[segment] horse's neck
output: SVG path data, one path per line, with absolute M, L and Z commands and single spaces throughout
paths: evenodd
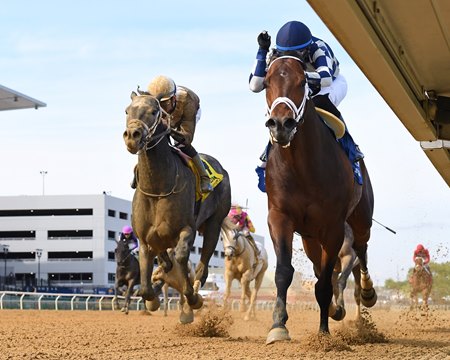
M 147 146 L 148 150 L 144 148 L 140 152 L 138 158 L 138 183 L 141 188 L 145 188 L 146 191 L 157 192 L 167 191 L 170 186 L 174 183 L 177 173 L 177 160 L 170 147 L 167 139 L 163 139 L 151 149 L 152 143 Z
M 297 133 L 294 136 L 289 147 L 285 149 L 278 145 L 278 155 L 275 162 L 280 164 L 279 171 L 284 172 L 288 168 L 290 172 L 295 171 L 297 178 L 313 179 L 316 182 L 321 179 L 326 179 L 327 175 L 331 177 L 339 166 L 339 145 L 325 124 L 321 121 L 316 112 L 312 100 L 308 100 L 307 107 L 304 116 L 305 118 L 303 123 L 298 125 Z M 317 165 L 323 163 L 325 158 L 329 162 L 329 166 L 324 167 Z

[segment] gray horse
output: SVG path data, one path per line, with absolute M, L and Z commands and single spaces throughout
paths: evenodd
M 161 256 L 168 264 L 168 272 L 171 264 L 166 251 L 169 247 L 175 249 L 176 259 L 182 268 L 184 276 L 183 292 L 191 309 L 199 309 L 203 303 L 202 297 L 194 290 L 189 278 L 188 263 L 190 251 L 193 245 L 197 229 L 203 236 L 203 243 L 201 257 L 196 269 L 195 280 L 200 280 L 203 286 L 208 274 L 208 264 L 218 242 L 221 225 L 231 206 L 231 192 L 228 174 L 216 159 L 207 155 L 201 155 L 223 178 L 210 195 L 201 201 L 196 201 L 196 180 L 195 175 L 170 145 L 168 135 L 171 129 L 166 126 L 168 114 L 164 114 L 157 99 L 148 95 L 138 95 L 132 91 L 131 103 L 126 110 L 127 117 L 126 128 L 123 137 L 128 151 L 133 154 L 138 154 L 137 177 L 137 185 L 132 204 L 132 226 L 140 242 L 141 295 L 146 302 L 147 308 L 151 311 L 158 310 L 160 305 L 157 293 L 159 286 L 153 287 L 151 281 L 154 257 Z
M 123 285 L 127 287 L 124 295 L 125 301 L 123 308 L 121 310 L 126 314 L 128 314 L 130 298 L 133 293 L 134 286 L 139 285 L 140 283 L 140 274 L 139 263 L 129 248 L 126 241 L 116 241 L 117 245 L 115 252 L 115 258 L 117 263 L 115 281 L 115 291 L 114 304 L 116 308 L 119 308 L 118 296 L 121 292 L 120 289 Z

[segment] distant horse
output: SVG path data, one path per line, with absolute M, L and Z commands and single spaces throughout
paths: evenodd
M 180 305 L 181 309 L 180 318 L 180 322 L 187 323 L 193 322 L 194 316 L 192 309 L 187 305 L 185 297 L 183 294 L 184 278 L 183 270 L 176 259 L 174 249 L 168 249 L 167 252 L 169 258 L 172 263 L 172 267 L 170 271 L 166 272 L 165 266 L 161 264 L 153 271 L 152 278 L 152 283 L 156 283 L 161 280 L 165 281 L 162 290 L 163 290 L 164 298 L 164 316 L 167 316 L 168 306 L 168 288 L 170 287 L 178 291 L 180 295 Z M 200 280 L 194 285 L 195 274 L 190 259 L 188 262 L 189 275 L 189 279 L 194 288 L 194 292 L 198 291 Z
M 346 314 L 344 299 L 344 293 L 350 273 L 353 273 L 355 283 L 354 294 L 354 298 L 356 305 L 355 321 L 358 322 L 361 318 L 361 311 L 360 307 L 361 299 L 361 283 L 360 285 L 361 277 L 359 261 L 353 248 L 352 247 L 354 238 L 350 227 L 346 222 L 344 242 L 339 252 L 337 260 L 333 271 L 332 280 L 334 297 L 337 305 L 337 309 L 342 309 L 342 314 L 338 311 L 334 314 L 330 314 L 330 317 L 338 321 L 343 320 Z
M 355 182 L 351 163 L 330 130 L 321 120 L 309 95 L 305 72 L 305 65 L 297 58 L 290 56 L 280 56 L 271 61 L 265 80 L 268 109 L 268 118 L 266 125 L 270 131 L 270 137 L 273 144 L 266 167 L 266 186 L 268 198 L 268 224 L 277 259 L 275 279 L 277 290 L 277 299 L 273 314 L 273 324 L 267 338 L 266 344 L 290 339 L 286 324 L 288 317 L 286 306 L 287 291 L 292 281 L 294 269 L 291 263 L 293 232 L 300 233 L 306 254 L 313 263 L 315 274 L 318 280 L 315 286 L 315 296 L 320 308 L 320 333 L 329 333 L 328 314 L 341 318 L 343 313 L 339 308 L 334 309 L 332 302 L 333 291 L 332 284 L 332 273 L 344 240 L 345 226 L 346 222 L 351 226 L 354 237 L 353 247 L 361 265 L 361 302 L 368 308 L 376 303 L 376 294 L 367 269 L 367 243 L 369 239 L 373 210 L 373 193 L 368 173 L 363 160 L 359 161 L 364 182 L 362 186 Z
M 146 302 L 147 307 L 151 312 L 159 309 L 159 299 L 156 295 L 151 283 L 152 266 L 155 256 L 164 257 L 168 248 L 175 248 L 175 256 L 183 270 L 184 280 L 182 293 L 186 296 L 189 305 L 193 310 L 202 307 L 203 299 L 199 294 L 195 293 L 189 278 L 188 260 L 197 230 L 203 234 L 203 243 L 200 261 L 197 265 L 195 279 L 200 280 L 203 285 L 207 277 L 209 261 L 217 245 L 221 224 L 231 207 L 231 192 L 228 174 L 216 159 L 207 155 L 201 155 L 218 173 L 223 174 L 223 179 L 209 196 L 202 201 L 196 201 L 196 179 L 194 174 L 170 145 L 169 138 L 170 128 L 165 125 L 170 115 L 164 112 L 157 99 L 149 95 L 138 95 L 132 91 L 131 103 L 126 110 L 127 117 L 126 128 L 123 137 L 128 151 L 134 154 L 138 153 L 137 189 L 134 194 L 132 205 L 132 226 L 140 242 L 141 295 Z
M 115 284 L 115 294 L 114 303 L 115 307 L 119 308 L 118 297 L 122 286 L 126 285 L 126 291 L 124 295 L 125 299 L 124 307 L 120 310 L 128 315 L 130 298 L 133 293 L 134 286 L 139 285 L 140 283 L 140 274 L 139 263 L 129 248 L 126 241 L 116 241 L 117 245 L 115 252 L 115 257 L 117 265 L 116 267 Z
M 249 306 L 244 318 L 244 320 L 248 320 L 252 317 L 255 318 L 255 301 L 263 280 L 265 272 L 268 267 L 268 256 L 266 250 L 261 244 L 257 243 L 260 253 L 258 257 L 243 233 L 239 231 L 239 226 L 234 224 L 227 216 L 223 221 L 221 231 L 225 255 L 225 276 L 226 288 L 224 296 L 224 304 L 226 305 L 229 297 L 232 280 L 237 279 L 241 284 L 241 290 L 240 311 L 245 312 L 245 299 L 249 298 Z M 253 280 L 255 282 L 252 290 L 250 290 L 250 284 Z
M 428 299 L 431 292 L 432 286 L 432 275 L 425 268 L 422 257 L 415 257 L 415 266 L 412 274 L 410 278 L 411 290 L 410 294 L 411 302 L 411 309 L 418 308 L 418 294 L 421 293 L 425 310 L 428 309 Z

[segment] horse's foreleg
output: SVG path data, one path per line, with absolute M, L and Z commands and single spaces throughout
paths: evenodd
M 125 295 L 125 300 L 124 308 L 121 310 L 126 314 L 128 314 L 129 310 L 130 300 L 132 292 L 133 294 L 133 289 L 136 284 L 135 280 L 133 279 L 132 279 L 128 281 L 127 288 Z
M 119 308 L 119 300 L 118 302 L 119 288 L 118 277 L 116 273 L 115 290 L 115 294 L 113 302 L 113 306 L 114 306 L 113 310 L 118 310 Z
M 291 263 L 292 255 L 292 250 L 293 230 L 291 226 L 287 226 L 289 220 L 283 217 L 269 214 L 269 228 L 277 260 L 275 275 L 275 282 L 277 289 L 277 295 L 276 302 L 273 313 L 273 323 L 266 340 L 266 344 L 270 344 L 277 341 L 290 340 L 289 334 L 285 325 L 288 319 L 287 308 L 286 310 L 287 291 L 292 282 L 294 269 Z
M 258 274 L 255 279 L 255 283 L 251 293 L 250 302 L 249 308 L 245 317 L 244 316 L 244 320 L 249 320 L 251 317 L 256 318 L 255 305 L 256 300 L 258 292 L 261 286 L 264 276 L 265 270 L 261 270 Z
M 142 242 L 140 247 L 139 254 L 140 277 L 140 281 L 141 287 L 140 294 L 145 301 L 146 308 L 150 311 L 155 311 L 159 309 L 160 305 L 158 296 L 156 297 L 152 287 L 151 280 L 153 269 L 153 264 L 156 253 L 146 244 Z
M 247 296 L 250 300 L 251 295 L 249 286 L 251 277 L 251 270 L 248 270 L 242 274 L 241 281 L 241 290 L 240 307 L 240 311 L 245 313 L 246 309 L 246 300 Z
M 183 293 L 186 297 L 187 301 L 189 305 L 192 309 L 199 309 L 203 304 L 203 300 L 200 294 L 194 292 L 193 284 L 191 284 L 190 277 L 188 261 L 189 261 L 190 249 L 194 241 L 195 231 L 191 227 L 187 226 L 180 231 L 180 236 L 176 247 L 175 254 L 175 259 L 180 265 L 184 279 Z
M 224 305 L 225 309 L 229 309 L 229 305 L 228 300 L 230 295 L 232 282 L 233 280 L 233 274 L 230 272 L 232 271 L 225 271 L 225 280 L 226 286 L 224 294 Z M 226 263 L 226 267 L 230 266 L 228 265 L 230 264 Z

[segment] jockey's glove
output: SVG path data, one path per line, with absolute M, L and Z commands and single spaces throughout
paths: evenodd
M 269 50 L 271 43 L 271 37 L 268 33 L 267 31 L 263 31 L 258 35 L 257 40 L 260 48 L 264 50 Z

